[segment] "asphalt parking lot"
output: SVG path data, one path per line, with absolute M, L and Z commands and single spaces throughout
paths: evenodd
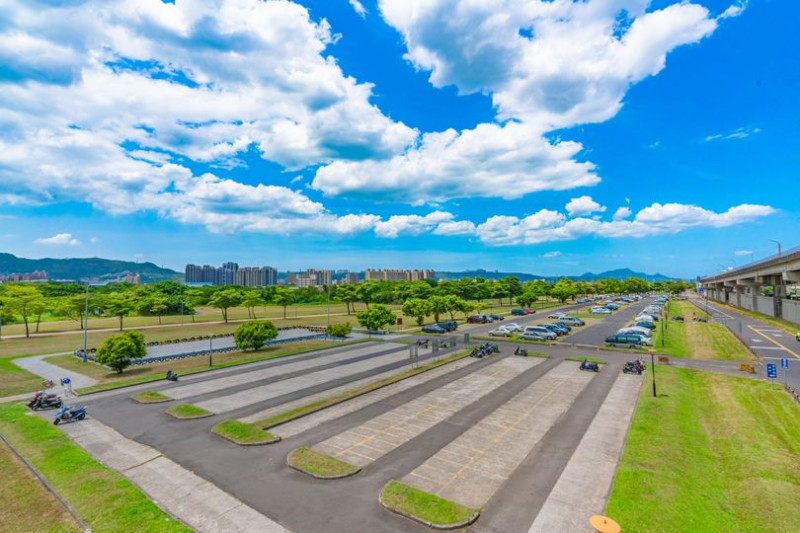
M 471 528 L 482 531 L 526 532 L 544 509 L 548 527 L 553 527 L 553 512 L 565 496 L 586 503 L 567 514 L 559 510 L 555 521 L 578 523 L 603 510 L 643 377 L 625 376 L 627 387 L 619 386 L 621 361 L 611 361 L 598 373 L 580 372 L 577 362 L 564 360 L 564 354 L 549 358 L 521 358 L 510 355 L 513 344 L 504 344 L 500 354 L 479 360 L 470 357 L 363 396 L 311 416 L 311 423 L 302 419 L 273 430 L 284 439 L 269 446 L 241 447 L 213 435 L 209 429 L 223 418 L 250 420 L 388 373 L 407 368 L 409 345 L 371 342 L 267 362 L 147 388 L 181 400 L 169 403 L 141 405 L 128 398 L 136 389 L 84 397 L 92 417 L 131 440 L 150 447 L 288 529 L 295 532 L 424 531 L 428 528 L 384 510 L 376 499 L 389 480 L 402 480 L 466 505 L 484 508 L 484 513 Z M 286 456 L 299 446 L 310 446 L 358 464 L 363 470 L 353 477 L 334 481 L 319 481 L 287 467 Z M 578 446 L 591 447 L 603 465 L 591 489 L 567 479 Z M 175 420 L 163 411 L 178 402 L 204 406 L 216 414 L 196 420 Z M 590 438 L 592 421 L 603 412 L 617 438 Z M 632 407 L 628 411 L 605 408 L 608 401 Z M 433 358 L 432 350 L 419 350 L 422 359 Z

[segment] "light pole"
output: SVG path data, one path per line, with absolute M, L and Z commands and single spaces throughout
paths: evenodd
M 88 314 L 89 294 L 89 290 L 91 283 L 87 282 L 85 298 L 84 328 L 84 339 L 83 362 L 86 363 L 87 361 L 88 339 Z
M 778 257 L 779 259 L 782 255 L 782 246 L 780 242 L 776 240 L 768 239 L 769 242 L 772 242 L 777 244 L 778 252 Z
M 654 359 L 654 355 L 651 351 L 651 365 L 652 373 L 653 381 L 652 379 L 653 387 L 653 398 L 657 398 L 656 387 L 655 366 Z
M 3 305 L 0 301 L 0 340 L 2 340 L 2 313 Z
M 327 334 L 329 330 L 330 320 L 330 303 L 331 289 L 332 275 L 331 277 L 331 281 L 330 279 L 327 285 L 327 305 L 326 328 L 326 334 Z

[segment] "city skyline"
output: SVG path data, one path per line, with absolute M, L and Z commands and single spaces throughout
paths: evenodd
M 260 2 L 255 0 L 117 1 L 56 4 L 9 3 L 0 26 L 7 53 L 0 58 L 4 126 L 0 140 L 0 249 L 24 257 L 104 257 L 148 261 L 180 272 L 186 263 L 220 264 L 234 256 L 242 264 L 261 264 L 279 250 L 282 270 L 298 270 L 311 265 L 358 270 L 369 268 L 514 271 L 557 276 L 624 268 L 685 278 L 710 274 L 776 253 L 776 240 L 786 249 L 795 246 L 800 211 L 788 192 L 797 181 L 794 160 L 800 85 L 792 52 L 800 41 L 785 13 L 793 8 L 788 0 L 753 3 L 728 0 L 547 3 L 499 0 L 492 10 L 481 4 L 410 0 Z

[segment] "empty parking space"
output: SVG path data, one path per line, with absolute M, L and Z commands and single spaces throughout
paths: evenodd
M 344 362 L 338 366 L 319 370 L 311 369 L 303 375 L 263 385 L 255 386 L 242 391 L 194 403 L 196 405 L 214 413 L 222 413 L 241 408 L 294 392 L 325 384 L 330 384 L 330 389 L 338 385 L 333 382 L 352 377 L 352 381 L 365 377 L 358 374 L 373 371 L 380 374 L 380 368 L 390 365 L 401 365 L 410 362 L 404 349 L 352 363 Z
M 464 433 L 402 479 L 407 484 L 470 508 L 481 508 L 508 478 L 560 416 L 567 411 L 594 374 L 580 371 L 576 362 L 563 362 Z
M 183 399 L 194 396 L 215 392 L 266 379 L 274 379 L 282 376 L 300 372 L 310 372 L 319 367 L 339 363 L 343 364 L 351 360 L 357 360 L 362 357 L 392 350 L 398 351 L 402 349 L 400 346 L 371 343 L 366 346 L 357 345 L 354 349 L 314 358 L 306 358 L 278 366 L 271 366 L 234 375 L 175 387 L 163 391 L 163 393 L 175 399 Z
M 540 363 L 542 359 L 514 358 L 505 358 L 491 365 L 411 401 L 406 404 L 313 446 L 315 450 L 360 467 L 364 467 L 448 418 L 470 404 L 480 399 L 525 371 Z

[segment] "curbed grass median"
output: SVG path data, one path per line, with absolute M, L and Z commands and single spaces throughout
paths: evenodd
M 181 404 L 172 407 L 166 410 L 166 413 L 178 419 L 195 419 L 213 416 L 214 413 L 200 407 L 195 406 L 191 404 Z
M 302 447 L 294 450 L 287 456 L 287 462 L 290 467 L 319 479 L 337 479 L 354 475 L 360 471 L 360 468 L 356 466 L 324 454 L 319 453 L 307 447 Z
M 388 509 L 401 515 L 436 529 L 455 529 L 464 527 L 474 522 L 480 516 L 480 510 L 468 508 L 435 495 L 410 486 L 392 479 L 384 488 L 380 496 L 380 503 Z
M 280 441 L 280 437 L 253 425 L 232 419 L 227 419 L 215 425 L 211 431 L 215 434 L 239 445 L 248 446 L 262 445 L 274 443 Z
M 154 403 L 159 403 L 173 401 L 173 398 L 170 397 L 155 391 L 145 391 L 138 393 L 131 396 L 131 399 L 139 403 L 147 404 Z

